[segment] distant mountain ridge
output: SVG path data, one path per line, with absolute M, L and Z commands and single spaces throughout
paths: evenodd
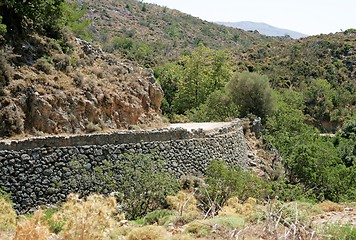
M 303 37 L 307 37 L 307 35 L 302 33 L 286 29 L 278 28 L 265 23 L 246 21 L 243 21 L 239 22 L 216 22 L 219 24 L 226 26 L 234 27 L 248 31 L 254 31 L 256 30 L 261 34 L 268 36 L 287 36 L 287 35 L 294 39 L 302 38 Z

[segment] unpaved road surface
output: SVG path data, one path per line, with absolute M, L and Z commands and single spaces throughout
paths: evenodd
M 318 226 L 328 224 L 348 224 L 356 228 L 356 209 L 352 208 L 345 208 L 345 210 L 341 212 L 338 212 L 334 211 L 321 214 L 313 217 L 312 221 L 312 225 Z
M 200 129 L 202 129 L 205 131 L 207 131 L 217 129 L 224 127 L 230 126 L 233 123 L 231 122 L 207 122 L 203 123 L 185 123 L 175 124 L 171 124 L 167 127 L 172 128 L 183 128 L 188 130 L 189 131 Z

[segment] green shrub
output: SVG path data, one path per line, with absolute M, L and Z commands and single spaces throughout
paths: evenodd
M 268 77 L 261 75 L 257 73 L 244 72 L 242 73 L 236 74 L 234 78 L 227 84 L 227 88 L 231 96 L 233 102 L 237 105 L 242 116 L 247 116 L 248 114 L 252 114 L 262 118 L 263 119 L 272 114 L 275 108 L 275 100 L 274 93 L 269 83 Z
M 122 154 L 119 161 L 114 162 L 110 161 L 103 161 L 101 165 L 96 166 L 92 168 L 85 168 L 88 164 L 88 159 L 79 157 L 70 162 L 71 177 L 68 183 L 71 189 L 76 189 L 85 196 L 92 192 L 102 193 L 117 192 L 116 197 L 128 219 L 134 219 L 145 216 L 149 212 L 166 207 L 166 196 L 174 194 L 178 191 L 179 185 L 178 180 L 173 173 L 165 168 L 166 162 L 152 155 L 144 155 Z
M 211 225 L 218 224 L 228 229 L 229 230 L 233 230 L 240 227 L 244 226 L 245 220 L 244 222 L 244 218 L 236 214 L 237 215 L 224 216 L 220 216 L 213 218 L 209 221 Z
M 8 59 L 4 56 L 6 56 L 3 51 L 0 51 L 0 87 L 1 89 L 5 86 L 9 85 L 10 82 L 13 78 L 14 70 L 9 63 Z
M 192 235 L 197 238 L 203 238 L 209 236 L 211 233 L 211 227 L 207 224 L 199 222 L 190 222 L 185 228 L 184 232 Z
M 281 201 L 287 202 L 290 201 L 301 200 L 301 201 L 305 200 L 312 201 L 310 202 L 316 201 L 316 197 L 311 190 L 306 191 L 305 187 L 301 184 L 289 184 L 287 180 L 284 178 L 279 178 L 279 179 L 269 182 L 270 186 L 268 195 L 272 198 L 277 198 Z
M 54 217 L 58 212 L 58 210 L 56 209 L 48 209 L 44 211 L 44 214 L 41 219 L 42 220 L 48 223 L 50 231 L 53 233 L 57 234 L 62 231 L 64 225 L 64 221 L 60 221 L 59 219 L 55 219 L 55 217 Z
M 259 199 L 267 196 L 268 190 L 268 184 L 250 172 L 246 171 L 239 167 L 227 164 L 223 161 L 214 160 L 208 167 L 206 173 L 206 186 L 200 187 L 197 198 L 201 203 L 202 210 L 208 214 L 215 216 L 230 197 L 237 196 L 243 201 L 251 197 Z
M 2 24 L 2 16 L 0 16 L 0 40 L 2 40 L 3 36 L 4 34 L 5 36 L 5 34 L 7 30 L 7 29 L 6 25 Z
M 66 27 L 75 34 L 75 36 L 79 37 L 86 40 L 91 40 L 92 38 L 92 31 L 89 31 L 88 28 L 90 25 L 90 20 L 83 17 L 88 10 L 88 4 L 85 3 L 80 5 L 78 3 L 74 2 L 68 2 L 66 1 L 62 6 L 63 15 L 62 20 L 62 25 Z
M 126 161 L 120 162 L 120 172 L 121 178 L 117 183 L 117 191 L 122 194 L 119 199 L 129 219 L 134 219 L 146 215 L 148 212 L 167 206 L 166 200 L 166 196 L 174 194 L 178 189 L 179 184 L 173 173 L 165 169 L 165 161 L 156 158 L 152 155 L 126 155 Z
M 36 68 L 41 71 L 42 71 L 47 74 L 51 74 L 53 69 L 53 65 L 51 64 L 53 64 L 52 59 L 51 59 L 47 57 L 45 57 L 38 59 L 36 62 Z
M 164 210 L 156 210 L 149 213 L 144 217 L 144 223 L 150 225 L 157 223 L 159 224 L 161 219 L 167 216 L 170 216 L 174 214 L 174 212 L 170 210 L 162 209 Z
M 190 120 L 194 122 L 224 121 L 230 120 L 239 116 L 238 108 L 236 104 L 232 102 L 231 96 L 224 90 L 218 90 L 209 95 L 209 96 L 204 104 L 201 104 L 198 108 L 188 111 L 187 115 Z
M 177 216 L 176 217 L 173 222 L 177 225 L 184 225 L 196 220 L 200 220 L 204 218 L 204 216 L 202 212 L 198 211 L 186 211 L 188 212 L 183 212 L 181 215 Z

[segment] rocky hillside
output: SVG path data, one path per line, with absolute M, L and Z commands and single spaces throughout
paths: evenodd
M 101 44 L 106 51 L 123 53 L 131 59 L 136 60 L 141 60 L 142 63 L 152 66 L 169 59 L 173 59 L 185 51 L 194 49 L 200 43 L 204 43 L 205 46 L 214 49 L 220 49 L 224 48 L 232 50 L 242 49 L 258 43 L 275 41 L 274 39 L 257 33 L 249 32 L 208 22 L 176 10 L 170 9 L 153 4 L 143 3 L 136 0 L 128 0 L 108 1 L 110 0 L 96 1 L 91 0 L 85 1 L 88 5 L 89 12 L 85 15 L 91 19 L 91 27 L 90 29 L 93 33 L 93 39 Z M 77 0 L 75 1 L 81 3 L 82 1 Z M 131 52 L 135 49 L 135 53 Z
M 22 134 L 50 134 L 90 132 L 107 129 L 127 128 L 131 125 L 142 124 L 159 124 L 161 120 L 160 115 L 160 106 L 163 93 L 159 85 L 155 83 L 155 78 L 150 70 L 139 67 L 134 64 L 105 53 L 99 48 L 85 41 L 76 38 L 70 37 L 64 42 L 36 35 L 11 45 L 15 47 L 4 46 L 0 61 L 1 94 L 0 103 L 0 133 L 1 137 Z

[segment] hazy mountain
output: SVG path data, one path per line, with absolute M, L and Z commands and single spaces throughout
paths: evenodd
M 248 31 L 250 30 L 254 31 L 256 30 L 260 33 L 269 36 L 284 36 L 288 35 L 292 38 L 296 39 L 304 37 L 308 36 L 307 35 L 302 33 L 296 32 L 291 30 L 278 28 L 267 24 L 265 23 L 253 22 L 247 21 L 244 21 L 240 22 L 218 22 L 216 23 L 220 24 L 241 29 Z

